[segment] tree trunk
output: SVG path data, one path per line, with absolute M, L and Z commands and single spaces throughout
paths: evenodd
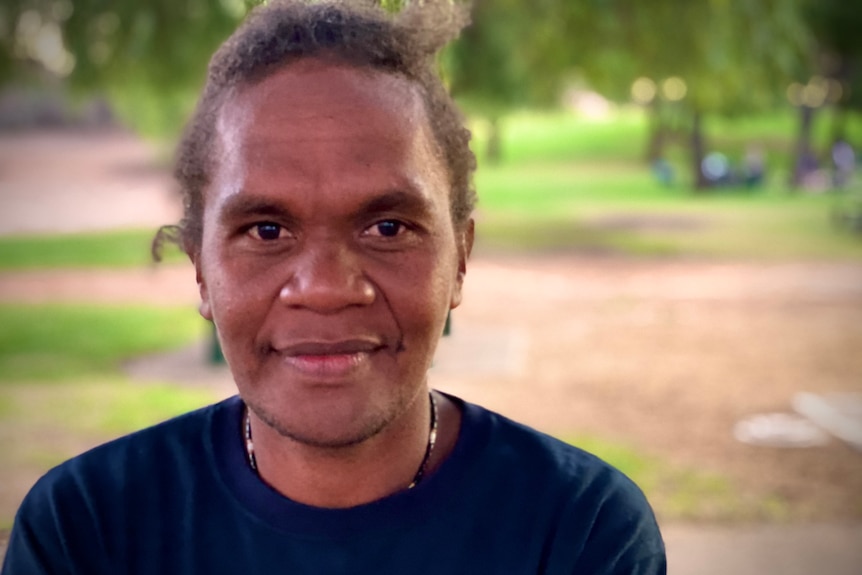
M 664 157 L 664 151 L 668 133 L 668 129 L 663 120 L 659 103 L 656 98 L 650 105 L 647 110 L 649 125 L 649 134 L 645 156 L 645 160 L 651 165 Z
M 705 146 L 701 115 L 700 111 L 695 110 L 692 117 L 691 138 L 690 146 L 691 150 L 692 171 L 695 191 L 700 192 L 705 190 L 709 187 L 709 183 L 703 171 L 702 166 L 705 155 Z
M 795 156 L 795 164 L 790 184 L 791 188 L 796 189 L 803 185 L 807 175 L 816 169 L 817 162 L 812 147 L 812 133 L 814 114 L 815 109 L 804 105 L 799 107 L 800 113 L 800 127 L 796 145 Z
M 496 116 L 489 119 L 489 133 L 486 152 L 487 160 L 489 164 L 494 165 L 499 164 L 502 156 L 501 131 L 499 124 L 499 120 Z

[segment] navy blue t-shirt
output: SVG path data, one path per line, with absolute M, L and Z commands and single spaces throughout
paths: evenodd
M 77 574 L 88 575 L 385 574 L 663 574 L 666 570 L 664 549 L 654 516 L 640 490 L 623 475 L 594 456 L 482 408 L 453 398 L 463 411 L 462 428 L 454 450 L 440 468 L 415 488 L 371 503 L 347 509 L 320 509 L 289 500 L 262 482 L 247 464 L 241 433 L 242 401 L 236 397 L 100 446 L 51 470 L 35 485 L 22 504 L 14 526 L 1 575 Z

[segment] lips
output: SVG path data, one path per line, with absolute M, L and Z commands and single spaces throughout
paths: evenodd
M 386 347 L 377 340 L 365 338 L 336 341 L 299 341 L 277 347 L 275 351 L 287 366 L 306 375 L 326 379 L 337 378 L 347 376 L 358 370 L 367 362 L 371 355 Z
M 361 353 L 368 353 L 376 351 L 383 347 L 382 343 L 374 339 L 363 339 L 350 339 L 332 342 L 320 341 L 300 341 L 278 346 L 275 351 L 284 356 L 313 356 L 346 355 Z

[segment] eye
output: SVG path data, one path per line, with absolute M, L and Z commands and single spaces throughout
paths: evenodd
M 383 220 L 374 224 L 369 228 L 367 229 L 366 233 L 370 235 L 390 238 L 398 236 L 406 227 L 404 223 L 397 220 Z
M 270 222 L 262 222 L 253 225 L 247 230 L 249 234 L 256 239 L 267 241 L 277 240 L 281 237 L 285 231 L 283 227 L 277 224 Z

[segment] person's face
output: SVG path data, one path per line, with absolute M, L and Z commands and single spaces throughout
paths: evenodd
M 218 121 L 219 153 L 214 181 L 205 194 L 202 243 L 195 259 L 203 316 L 213 320 L 241 396 L 257 416 L 281 434 L 312 445 L 347 445 L 372 436 L 402 415 L 425 388 L 425 380 L 448 310 L 459 305 L 466 260 L 472 243 L 472 222 L 457 230 L 450 217 L 448 176 L 436 150 L 421 98 L 410 82 L 397 76 L 339 66 L 314 59 L 298 61 L 241 90 L 225 106 Z

